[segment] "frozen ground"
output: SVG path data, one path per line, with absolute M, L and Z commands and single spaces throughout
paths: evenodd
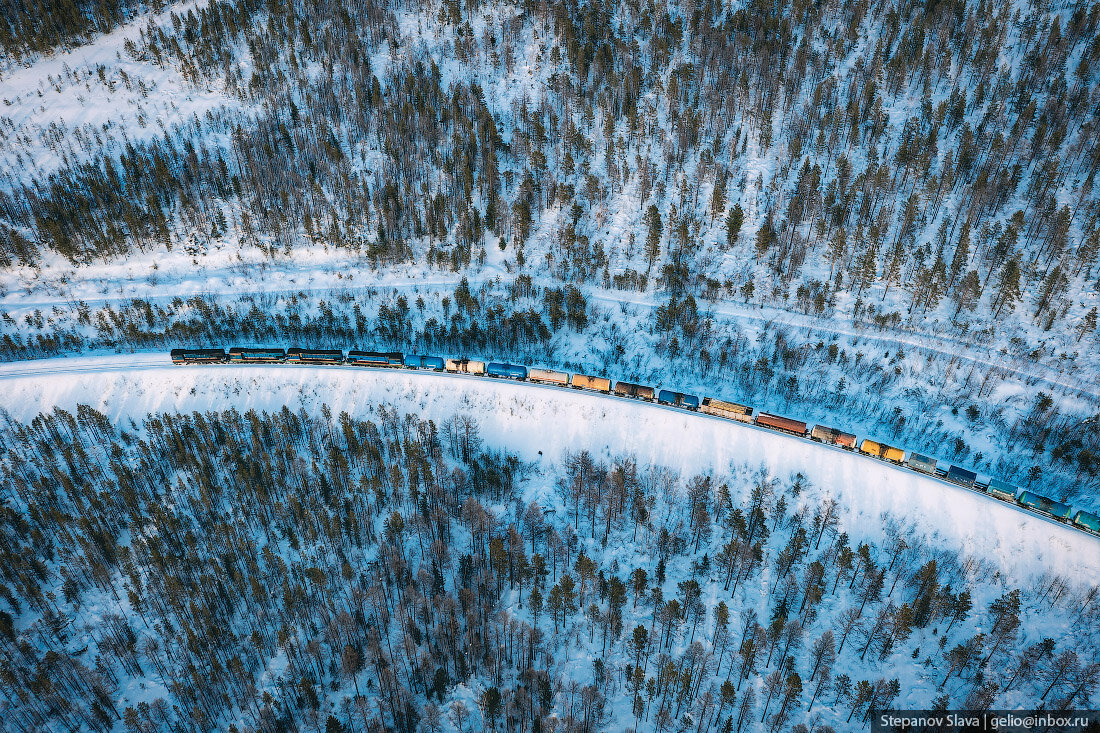
M 174 367 L 160 354 L 131 357 L 74 358 L 0 365 L 1 405 L 20 421 L 57 407 L 72 411 L 80 402 L 93 406 L 113 420 L 140 419 L 150 412 L 232 408 L 265 410 L 326 404 L 336 413 L 366 414 L 385 403 L 439 422 L 459 412 L 476 416 L 485 442 L 541 464 L 546 475 L 564 452 L 586 448 L 605 457 L 633 453 L 642 464 L 662 464 L 688 476 L 702 472 L 723 473 L 738 465 L 765 465 L 774 476 L 802 471 L 821 494 L 838 497 L 849 510 L 844 522 L 854 540 L 879 541 L 886 515 L 962 555 L 976 552 L 999 568 L 1007 582 L 1022 585 L 1048 572 L 1076 578 L 1100 578 L 1100 540 L 962 489 L 847 452 L 739 424 L 642 403 L 528 384 L 436 373 L 285 366 Z M 538 490 L 536 498 L 544 504 L 552 500 L 552 489 Z

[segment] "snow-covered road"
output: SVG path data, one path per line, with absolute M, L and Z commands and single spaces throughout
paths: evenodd
M 279 365 L 175 367 L 165 353 L 56 359 L 0 364 L 0 406 L 22 421 L 57 406 L 72 411 L 80 402 L 92 405 L 115 420 L 140 420 L 149 412 L 237 408 L 267 410 L 327 405 L 334 411 L 367 416 L 382 403 L 441 422 L 459 411 L 476 417 L 487 445 L 503 447 L 534 463 L 556 461 L 565 451 L 587 449 L 604 458 L 634 453 L 640 462 L 667 465 L 686 479 L 700 472 L 723 474 L 738 465 L 762 466 L 782 478 L 801 471 L 813 483 L 806 500 L 831 494 L 847 507 L 846 528 L 855 539 L 881 539 L 884 523 L 891 517 L 915 536 L 923 534 L 960 551 L 978 553 L 1018 580 L 1050 571 L 1077 578 L 1100 577 L 1100 540 L 972 491 L 846 451 L 751 426 L 652 404 L 549 386 L 470 376 L 400 370 Z M 556 500 L 551 486 L 538 490 L 544 504 Z

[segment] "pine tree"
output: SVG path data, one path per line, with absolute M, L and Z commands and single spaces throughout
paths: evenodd
M 730 209 L 726 218 L 725 226 L 726 230 L 726 244 L 731 247 L 737 242 L 743 222 L 744 216 L 740 203 L 737 203 Z
M 1081 341 L 1084 336 L 1095 331 L 1097 325 L 1098 309 L 1094 305 L 1082 319 L 1081 323 L 1076 327 L 1077 341 Z

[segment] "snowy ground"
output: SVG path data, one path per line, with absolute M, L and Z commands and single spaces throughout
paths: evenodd
M 477 417 L 484 441 L 542 465 L 546 475 L 564 452 L 585 448 L 604 456 L 634 453 L 640 462 L 666 465 L 686 477 L 702 472 L 721 474 L 738 465 L 765 465 L 773 475 L 806 474 L 817 492 L 839 498 L 849 511 L 844 523 L 854 539 L 879 540 L 886 515 L 945 547 L 966 554 L 976 552 L 999 568 L 1008 582 L 1022 585 L 1047 572 L 1078 578 L 1100 578 L 1100 540 L 966 490 L 854 454 L 749 426 L 632 401 L 529 384 L 423 372 L 280 366 L 173 367 L 165 354 L 135 357 L 95 357 L 0 365 L 1 405 L 20 421 L 56 407 L 72 410 L 80 403 L 91 404 L 113 420 L 140 419 L 150 412 L 235 408 L 264 410 L 326 404 L 336 413 L 367 414 L 377 405 L 388 404 L 439 422 L 460 411 Z M 531 489 L 544 504 L 553 502 L 553 490 L 535 480 Z

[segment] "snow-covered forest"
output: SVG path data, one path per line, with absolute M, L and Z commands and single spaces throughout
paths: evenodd
M 1100 509 L 1100 191 L 1100 2 L 1012 0 L 621 0 L 10 0 L 0 3 L 0 361 L 43 360 L 46 376 L 0 371 L 0 729 L 19 731 L 667 731 L 704 733 L 857 730 L 882 708 L 1068 708 L 1093 706 L 1100 681 L 1100 550 L 1095 539 L 975 494 L 838 451 L 653 407 L 521 385 L 322 369 L 171 368 L 113 356 L 188 346 L 291 345 L 495 358 L 677 388 L 844 428 L 1095 510 Z
M 1099 685 L 1100 598 L 1095 579 L 1045 572 L 1027 559 L 1011 562 L 933 541 L 905 518 L 884 514 L 875 528 L 850 518 L 851 507 L 798 471 L 778 476 L 763 463 L 688 474 L 626 454 L 605 458 L 581 445 L 552 464 L 523 459 L 482 437 L 477 418 L 460 413 L 437 423 L 384 406 L 361 418 L 320 405 L 318 410 L 168 412 L 115 422 L 88 404 L 4 423 L 1 620 L 4 725 L 12 730 L 553 730 L 845 730 L 863 727 L 873 710 L 889 707 L 1085 707 Z
M 1095 507 L 1100 437 L 1086 426 L 1100 411 L 1096 322 L 1100 213 L 1092 182 L 1100 160 L 1096 144 L 1100 5 L 1084 3 L 573 3 L 201 2 L 151 3 L 50 1 L 9 4 L 0 41 L 0 259 L 0 358 L 208 343 L 212 339 L 314 339 L 318 345 L 453 350 L 682 381 L 682 387 L 765 403 L 861 429 L 1029 486 L 1041 480 L 1051 495 Z M 52 17 L 95 16 L 91 25 L 35 20 L 55 8 Z

